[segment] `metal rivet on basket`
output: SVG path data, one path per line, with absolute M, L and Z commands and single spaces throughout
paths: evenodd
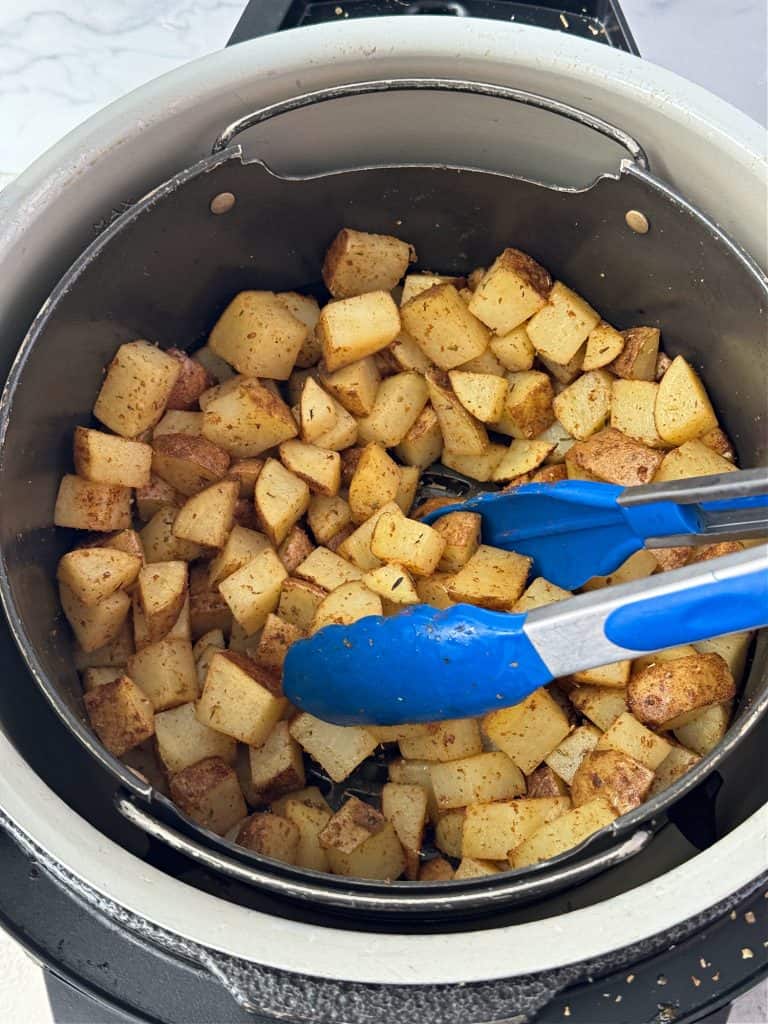
M 640 234 L 644 234 L 648 233 L 650 226 L 648 219 L 642 212 L 632 209 L 625 214 L 625 221 L 629 228 L 636 233 Z
M 230 192 L 222 192 L 215 196 L 210 203 L 210 210 L 212 214 L 219 215 L 227 213 L 234 207 L 236 200 L 235 195 Z

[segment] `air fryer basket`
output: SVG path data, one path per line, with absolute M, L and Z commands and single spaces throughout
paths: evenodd
M 210 867 L 294 899 L 315 900 L 339 909 L 430 914 L 471 912 L 565 887 L 633 855 L 646 845 L 671 805 L 700 785 L 757 720 L 768 702 L 768 684 L 756 658 L 733 725 L 723 743 L 680 782 L 567 855 L 532 869 L 484 879 L 419 886 L 333 878 L 268 860 L 202 831 L 100 746 L 84 720 L 80 687 L 54 585 L 56 561 L 73 539 L 50 525 L 58 480 L 70 468 L 72 428 L 87 421 L 104 367 L 120 343 L 139 337 L 186 349 L 201 343 L 233 293 L 246 288 L 323 292 L 317 276 L 324 250 L 340 226 L 396 234 L 415 244 L 421 267 L 453 274 L 486 264 L 509 243 L 525 250 L 584 295 L 619 329 L 640 322 L 662 326 L 666 351 L 683 354 L 699 368 L 744 466 L 762 463 L 766 443 L 759 426 L 766 393 L 760 372 L 768 281 L 754 263 L 711 222 L 650 172 L 642 148 L 622 131 L 554 101 L 484 84 L 435 80 L 400 80 L 352 85 L 302 97 L 246 117 L 222 132 L 209 158 L 180 173 L 117 217 L 68 271 L 36 319 L 17 357 L 2 403 L 0 481 L 3 495 L 1 592 L 11 626 L 34 677 L 70 730 L 122 783 L 117 806 L 136 825 Z M 622 161 L 582 188 L 547 185 L 495 172 L 444 166 L 385 166 L 294 177 L 278 175 L 232 142 L 241 131 L 313 103 L 396 89 L 446 90 L 517 102 L 573 120 L 590 139 L 597 132 L 625 153 Z M 225 216 L 211 213 L 211 199 L 223 192 L 233 193 L 236 205 Z M 630 209 L 642 212 L 651 225 L 648 234 L 633 233 L 624 217 Z

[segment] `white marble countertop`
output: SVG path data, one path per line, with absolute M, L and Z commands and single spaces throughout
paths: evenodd
M 189 60 L 222 47 L 231 34 L 246 0 L 29 0 L 0 0 L 0 188 L 67 132 L 115 98 Z M 643 56 L 703 84 L 762 122 L 766 121 L 766 5 L 764 0 L 620 0 Z M 12 940 L 0 932 L 0 1020 L 22 1024 L 49 1024 L 51 1017 L 39 968 L 29 961 Z M 768 990 L 763 985 L 735 1003 L 729 1024 L 764 1024 L 768 1019 Z

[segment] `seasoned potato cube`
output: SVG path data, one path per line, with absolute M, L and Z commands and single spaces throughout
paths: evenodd
M 360 581 L 354 581 L 341 584 L 325 597 L 316 610 L 310 630 L 313 633 L 327 625 L 337 624 L 346 625 L 368 616 L 383 614 L 381 598 Z
M 654 412 L 659 385 L 652 381 L 619 380 L 613 381 L 610 425 L 627 436 L 652 448 L 667 448 L 667 444 L 658 434 L 655 423 Z
M 669 753 L 670 745 L 668 741 L 652 732 L 634 718 L 632 714 L 627 712 L 620 715 L 603 734 L 597 744 L 596 750 L 614 750 L 632 757 L 653 772 Z
M 288 536 L 291 529 L 304 514 L 309 506 L 310 494 L 309 487 L 305 480 L 291 472 L 275 459 L 268 459 L 256 482 L 254 499 L 257 516 L 264 532 L 276 547 Z
M 596 746 L 601 734 L 600 730 L 591 725 L 584 725 L 577 728 L 564 739 L 561 744 L 548 754 L 545 760 L 546 764 L 561 778 L 570 785 L 577 770 L 587 754 Z
M 381 377 L 375 359 L 370 356 L 341 368 L 333 373 L 321 373 L 321 379 L 324 386 L 347 411 L 355 416 L 366 416 L 372 412 L 381 381 Z
M 571 796 L 576 807 L 587 804 L 599 797 L 606 798 L 618 814 L 624 814 L 638 806 L 646 799 L 655 773 L 628 755 L 614 750 L 593 750 L 585 756 L 574 775 L 571 788 Z
M 727 731 L 730 720 L 732 706 L 730 702 L 705 708 L 683 725 L 675 729 L 674 736 L 679 742 L 703 757 L 707 755 L 723 738 Z
M 362 572 L 343 558 L 324 547 L 317 547 L 311 553 L 295 570 L 295 575 L 316 585 L 323 588 L 327 593 L 346 583 L 362 580 Z
M 458 400 L 471 415 L 482 422 L 491 423 L 500 419 L 503 413 L 508 390 L 508 383 L 503 377 L 482 373 L 468 372 L 464 370 L 451 370 L 448 374 L 451 386 Z
M 453 576 L 448 585 L 448 591 L 452 599 L 499 610 L 510 610 L 520 597 L 525 587 L 532 559 L 513 552 L 481 544 L 477 550 L 461 569 Z
M 317 331 L 322 343 L 324 361 L 328 371 L 332 372 L 375 353 L 389 345 L 399 333 L 401 324 L 397 307 L 388 291 L 377 290 L 329 303 L 321 310 Z
M 618 815 L 608 801 L 602 798 L 597 798 L 579 807 L 575 808 L 541 827 L 509 853 L 509 863 L 514 870 L 531 865 L 558 855 L 584 842 L 588 837 L 611 823 Z
M 524 371 L 507 374 L 509 388 L 502 417 L 490 426 L 497 431 L 521 439 L 532 439 L 538 436 L 552 424 L 555 418 L 553 410 L 553 392 L 549 375 L 538 371 Z
M 457 454 L 472 455 L 481 455 L 489 449 L 489 441 L 485 427 L 468 413 L 453 391 L 448 375 L 440 370 L 435 369 L 428 371 L 425 377 L 432 407 L 436 415 L 445 446 Z
M 482 728 L 487 737 L 517 765 L 523 773 L 529 774 L 559 745 L 570 732 L 570 724 L 565 713 L 547 690 L 540 688 L 516 706 L 492 711 L 483 718 Z
M 378 744 L 376 738 L 365 729 L 357 726 L 343 727 L 322 721 L 303 711 L 290 724 L 290 734 L 299 744 L 328 774 L 336 782 L 342 782 L 367 757 L 371 755 Z
M 685 774 L 699 762 L 701 756 L 682 746 L 673 745 L 664 761 L 657 767 L 651 787 L 648 794 L 649 800 L 670 786 Z
M 736 458 L 736 453 L 733 445 L 727 434 L 720 427 L 715 427 L 701 435 L 699 439 L 701 443 L 726 459 L 733 462 Z
M 355 444 L 358 434 L 358 425 L 356 420 L 338 403 L 334 401 L 334 410 L 336 414 L 336 420 L 334 426 L 316 437 L 314 442 L 318 447 L 330 450 L 342 452 L 347 448 Z
M 203 550 L 199 545 L 176 537 L 173 530 L 178 511 L 175 507 L 164 506 L 156 513 L 139 534 L 145 553 L 147 563 L 181 560 L 190 561 L 200 556 Z
M 332 814 L 332 810 L 317 786 L 308 786 L 272 801 L 273 813 L 283 816 L 290 817 L 287 812 L 289 802 L 299 803 L 326 811 L 329 819 Z
M 87 606 L 94 606 L 108 598 L 117 591 L 130 586 L 136 579 L 142 564 L 142 558 L 117 550 L 99 547 L 77 549 L 64 555 L 59 562 L 57 572 L 57 579 L 71 590 L 80 602 Z
M 153 439 L 152 469 L 154 474 L 167 482 L 177 491 L 187 496 L 198 493 L 210 484 L 223 478 L 227 472 L 230 462 L 229 456 L 224 450 L 205 438 L 181 434 L 167 434 Z
M 319 836 L 320 845 L 327 850 L 332 848 L 345 853 L 351 853 L 370 837 L 381 831 L 386 822 L 382 813 L 355 796 L 350 796 L 336 813 L 330 819 Z
M 289 578 L 284 581 L 281 588 L 277 612 L 280 618 L 293 625 L 304 633 L 308 633 L 311 628 L 317 609 L 328 594 L 322 587 L 305 580 Z
M 283 713 L 286 703 L 280 692 L 279 684 L 274 677 L 245 655 L 230 651 L 216 653 L 210 662 L 202 694 L 196 705 L 196 713 L 200 723 L 257 748 L 264 743 Z
M 482 752 L 483 746 L 478 724 L 475 719 L 467 718 L 428 723 L 426 732 L 419 732 L 404 736 L 398 741 L 400 752 L 403 758 L 429 762 L 445 762 L 473 756 Z M 390 773 L 391 781 L 418 781 L 414 779 L 396 778 Z M 432 791 L 432 782 L 430 777 L 430 791 Z
M 149 484 L 152 451 L 149 445 L 117 436 L 78 426 L 74 435 L 74 461 L 76 473 L 81 477 L 94 482 L 129 487 L 141 487 Z
M 600 321 L 590 332 L 588 336 L 582 367 L 583 371 L 586 372 L 606 367 L 622 353 L 625 343 L 623 334 L 604 321 Z
M 153 735 L 155 730 L 153 706 L 141 690 L 126 674 L 96 687 L 84 695 L 84 705 L 91 725 L 105 747 L 116 757 L 121 756 Z
M 652 482 L 663 482 L 700 476 L 711 475 L 736 471 L 734 465 L 698 440 L 690 440 L 666 454 Z
M 506 453 L 507 449 L 504 445 L 491 443 L 483 454 L 467 455 L 454 452 L 446 448 L 442 451 L 441 460 L 443 465 L 480 482 L 486 482 L 491 480 L 493 473 Z
M 175 359 L 180 365 L 180 372 L 166 403 L 166 409 L 173 411 L 183 411 L 196 409 L 200 395 L 215 383 L 214 379 L 202 363 L 178 348 L 172 348 L 166 353 Z
M 232 390 L 212 400 L 204 409 L 203 436 L 218 445 L 233 457 L 248 458 L 256 456 L 282 442 L 297 435 L 298 429 L 290 410 L 274 392 L 256 380 L 239 380 Z
M 54 525 L 78 529 L 105 532 L 130 528 L 131 524 L 131 493 L 128 487 L 85 480 L 73 475 L 63 475 L 56 499 L 54 515 Z
M 469 305 L 470 311 L 499 335 L 508 333 L 545 307 L 552 285 L 551 277 L 543 267 L 525 253 L 513 248 L 507 248 L 497 258 L 474 290 Z
M 495 356 L 508 371 L 517 372 L 531 370 L 535 356 L 535 350 L 529 338 L 524 323 L 510 331 L 492 338 L 490 342 L 490 349 Z
M 571 384 L 581 373 L 586 349 L 586 342 L 577 351 L 567 363 L 559 363 L 538 354 L 538 361 L 557 383 L 564 386 Z
M 555 415 L 564 428 L 574 437 L 580 440 L 585 440 L 605 425 L 611 409 L 612 389 L 612 377 L 606 370 L 597 370 L 584 374 L 566 388 L 554 399 L 553 406 Z
M 239 498 L 244 499 L 251 499 L 253 495 L 256 481 L 264 466 L 264 460 L 255 458 L 237 460 L 231 463 L 226 478 L 236 480 L 239 487 Z
M 645 381 L 655 381 L 659 349 L 660 332 L 657 328 L 641 326 L 622 331 L 623 348 L 610 365 L 610 370 L 617 376 L 628 380 Z
M 644 578 L 651 575 L 657 571 L 658 565 L 654 556 L 647 549 L 641 549 L 631 556 L 612 573 L 606 576 L 595 576 L 581 588 L 588 591 L 621 584 Z
M 381 445 L 374 441 L 366 446 L 361 455 L 349 487 L 349 503 L 353 521 L 357 524 L 362 524 L 385 505 L 396 498 L 400 482 L 400 474 L 398 466 L 389 456 Z
M 152 426 L 160 419 L 181 370 L 180 362 L 147 341 L 140 340 L 121 345 L 109 366 L 94 406 L 94 415 L 111 430 L 125 438 L 133 438 Z
M 219 548 L 223 547 L 232 529 L 235 506 L 238 500 L 239 486 L 236 481 L 223 479 L 188 498 L 179 511 L 173 525 L 173 534 L 183 540 L 206 546 Z
M 188 640 L 166 638 L 142 648 L 128 659 L 128 673 L 151 701 L 156 711 L 163 711 L 195 700 L 198 695 L 197 674 L 191 644 Z
M 466 811 L 462 808 L 440 814 L 435 826 L 435 846 L 448 856 L 456 858 L 462 858 L 463 830 Z
M 82 650 L 86 652 L 94 651 L 111 643 L 118 637 L 131 607 L 131 599 L 124 591 L 117 591 L 95 605 L 85 605 L 68 586 L 60 583 L 59 592 L 62 609 Z
M 369 233 L 344 228 L 339 231 L 325 255 L 322 271 L 323 280 L 333 298 L 346 298 L 376 291 L 390 292 L 404 276 L 410 263 L 415 261 L 415 252 L 412 246 L 393 236 Z
M 299 830 L 292 821 L 271 813 L 263 812 L 251 815 L 241 826 L 236 837 L 236 843 L 263 856 L 289 864 L 296 863 L 299 840 Z
M 419 785 L 390 783 L 384 785 L 382 789 L 382 811 L 385 818 L 391 822 L 404 851 L 406 860 L 405 874 L 408 879 L 415 880 L 419 877 L 420 855 L 427 813 L 427 791 Z
M 305 381 L 302 390 L 299 404 L 302 440 L 306 443 L 314 443 L 322 436 L 336 427 L 338 421 L 340 405 L 310 376 Z
M 455 880 L 483 877 L 496 874 L 500 872 L 501 868 L 497 865 L 491 862 L 467 857 L 462 858 L 453 876 Z
M 219 584 L 220 593 L 236 620 L 248 634 L 254 633 L 263 626 L 268 614 L 276 610 L 280 596 L 282 582 L 288 575 L 282 563 L 274 551 L 268 548 L 230 575 Z
M 556 363 L 565 364 L 574 356 L 600 321 L 600 317 L 588 303 L 558 280 L 552 287 L 547 302 L 526 324 L 527 333 L 537 352 Z
M 461 289 L 465 283 L 465 278 L 438 274 L 430 272 L 408 273 L 403 283 L 400 303 L 401 307 L 417 295 L 438 284 L 449 283 L 453 284 L 457 289 Z
M 377 391 L 374 404 L 368 415 L 358 422 L 359 439 L 362 444 L 374 441 L 386 447 L 391 447 L 400 443 L 417 420 L 427 402 L 428 392 L 424 379 L 420 374 L 413 372 L 406 372 L 392 375 L 382 382 Z
M 491 476 L 493 481 L 507 481 L 512 480 L 518 476 L 531 472 L 539 466 L 556 447 L 553 443 L 540 440 L 513 440 Z
M 438 814 L 430 772 L 431 761 L 410 759 L 400 759 L 389 762 L 388 773 L 390 782 L 399 785 L 418 786 L 426 792 L 427 804 L 427 813 L 430 820 L 436 822 L 438 818 Z
M 434 764 L 431 769 L 432 781 L 437 805 L 440 810 L 448 810 L 476 803 L 485 803 L 497 800 L 508 800 L 525 794 L 526 788 L 522 772 L 506 754 L 500 750 L 475 755 L 471 757 Z
M 449 862 L 441 857 L 434 857 L 421 865 L 418 872 L 417 879 L 420 882 L 439 882 L 452 880 L 454 877 L 454 871 Z
M 393 826 L 386 821 L 381 830 L 370 837 L 349 854 L 334 848 L 327 849 L 328 859 L 331 870 L 334 874 L 354 877 L 387 880 L 394 880 L 400 877 L 405 869 L 406 858 Z
M 538 577 L 530 584 L 517 601 L 511 610 L 520 613 L 525 613 L 546 605 L 567 599 L 572 596 L 572 592 L 559 587 L 549 582 L 543 577 Z
M 701 653 L 715 652 L 721 656 L 726 662 L 733 678 L 737 685 L 741 682 L 744 672 L 748 651 L 754 634 L 750 632 L 740 632 L 696 642 L 693 647 Z
M 487 349 L 489 341 L 489 331 L 470 311 L 454 285 L 449 282 L 430 287 L 405 303 L 401 309 L 402 325 L 424 353 L 435 365 L 443 370 L 455 368 L 480 355 Z
M 302 754 L 299 746 L 289 733 L 288 722 L 278 721 L 262 745 L 249 747 L 251 790 L 256 806 L 265 805 L 282 796 L 296 791 L 305 785 L 305 774 Z
M 294 366 L 299 351 L 306 340 L 309 332 L 307 325 L 293 315 L 282 300 L 271 291 L 244 291 L 235 296 L 214 326 L 208 341 L 211 350 L 232 365 L 241 373 L 250 377 L 263 377 L 275 380 L 287 380 Z
M 382 512 L 377 521 L 371 541 L 371 554 L 385 562 L 401 565 L 414 575 L 427 576 L 436 570 L 444 551 L 446 542 L 438 532 L 429 526 L 406 517 L 399 512 Z
M 457 368 L 461 371 L 482 375 L 488 375 L 496 377 L 504 377 L 506 368 L 494 354 L 491 349 L 489 345 L 484 352 L 462 364 Z
M 717 419 L 703 383 L 688 362 L 681 356 L 676 356 L 659 384 L 655 410 L 656 427 L 660 436 L 670 444 L 679 445 L 695 439 L 717 427 Z
M 627 660 L 622 661 L 574 673 L 572 678 L 576 683 L 619 688 L 622 689 L 626 688 L 630 677 L 631 667 L 631 661 Z
M 319 318 L 320 310 L 317 300 L 310 296 L 306 296 L 295 292 L 280 292 L 275 295 L 296 319 L 303 323 L 308 330 L 305 340 L 300 347 L 295 360 L 295 366 L 305 368 L 314 366 L 321 358 L 321 346 L 315 331 Z
M 363 582 L 369 590 L 395 605 L 405 605 L 419 603 L 419 597 L 412 579 L 407 570 L 403 566 L 393 563 L 366 572 L 363 577 Z
M 165 414 L 152 430 L 152 439 L 167 434 L 184 434 L 192 436 L 202 436 L 203 412 L 170 410 Z
M 531 774 L 526 777 L 527 793 L 528 798 L 536 798 L 568 796 L 569 791 L 565 782 L 546 764 L 541 764 Z
M 462 836 L 462 856 L 482 860 L 505 860 L 512 849 L 518 846 L 539 828 L 571 809 L 571 801 L 566 795 L 547 798 L 519 799 L 476 804 L 466 807 Z
M 100 667 L 107 666 L 124 668 L 130 655 L 134 650 L 132 629 L 129 621 L 124 618 L 113 639 L 100 647 L 87 651 L 78 644 L 74 645 L 73 658 L 75 668 L 79 671 L 93 667 Z M 130 597 L 127 605 L 123 604 L 126 614 L 130 608 Z
M 587 472 L 592 478 L 626 486 L 633 486 L 652 482 L 664 458 L 662 453 L 627 437 L 619 431 L 609 427 L 574 445 L 569 449 L 566 460 L 569 467 L 573 465 Z
M 478 550 L 481 532 L 482 518 L 478 513 L 456 511 L 442 517 L 434 523 L 434 530 L 444 538 L 445 545 L 438 567 L 440 572 L 453 573 L 461 569 Z
M 327 496 L 316 494 L 311 497 L 307 515 L 307 522 L 318 544 L 327 546 L 339 532 L 348 527 L 353 531 L 350 505 L 346 500 L 339 496 Z
M 320 845 L 319 835 L 331 816 L 331 811 L 324 807 L 316 807 L 296 799 L 291 799 L 290 794 L 286 801 L 283 813 L 285 817 L 295 825 L 298 830 L 299 836 L 295 862 L 297 866 L 318 871 L 329 871 L 328 852 Z
M 83 692 L 87 693 L 95 689 L 99 686 L 112 682 L 125 674 L 125 666 L 100 666 L 87 668 L 81 673 L 81 680 L 83 688 Z
M 176 508 L 180 507 L 184 500 L 184 496 L 180 495 L 172 486 L 153 474 L 148 485 L 141 488 L 137 488 L 135 492 L 136 502 L 136 510 L 139 520 L 145 523 L 150 521 L 158 512 L 169 506 Z
M 168 773 L 172 775 L 203 759 L 210 757 L 219 757 L 228 764 L 234 764 L 236 753 L 236 741 L 232 738 L 211 729 L 199 722 L 196 716 L 194 704 L 190 702 L 156 714 L 154 720 L 154 726 L 159 757 Z
M 282 673 L 284 661 L 289 647 L 295 642 L 303 637 L 304 633 L 294 625 L 273 614 L 269 614 L 263 628 L 256 648 L 252 655 L 255 661 L 270 672 L 278 676 Z
M 314 547 L 307 533 L 300 527 L 294 526 L 278 549 L 278 555 L 286 570 L 290 574 L 312 553 Z
M 261 533 L 235 525 L 230 532 L 218 555 L 210 562 L 208 573 L 209 584 L 212 589 L 216 589 L 220 582 L 252 560 L 263 551 L 270 547 L 268 539 Z
M 431 361 L 424 353 L 412 337 L 405 330 L 401 330 L 397 337 L 391 344 L 388 351 L 400 370 L 407 371 L 415 371 L 423 374 L 433 365 Z
M 182 561 L 170 561 L 153 563 L 143 568 L 138 575 L 138 593 L 149 643 L 158 641 L 169 632 L 178 619 L 187 597 L 188 575 L 187 563 Z
M 664 661 L 647 666 L 632 676 L 627 687 L 629 709 L 638 720 L 656 729 L 673 730 L 685 724 L 705 707 L 726 702 L 735 696 L 736 688 L 733 678 L 724 659 L 717 653 L 695 654 L 691 656 Z

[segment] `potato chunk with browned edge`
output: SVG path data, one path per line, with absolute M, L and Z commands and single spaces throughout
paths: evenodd
M 717 653 L 698 654 L 652 664 L 632 676 L 627 688 L 629 709 L 642 722 L 654 728 L 666 730 L 677 729 L 706 707 L 733 699 L 736 691 L 735 683 L 724 659 Z
M 91 725 L 106 748 L 118 758 L 154 734 L 154 707 L 138 686 L 127 675 L 121 675 L 117 678 L 97 687 L 84 695 L 84 704 Z
M 181 371 L 180 362 L 147 341 L 139 340 L 121 345 L 109 366 L 94 406 L 94 415 L 111 430 L 125 438 L 134 438 L 159 420 Z
M 207 828 L 219 835 L 223 835 L 246 815 L 247 811 L 236 773 L 232 767 L 219 757 L 213 756 L 196 762 L 171 777 L 170 784 L 171 797 L 183 812 L 200 826 Z
M 341 299 L 378 291 L 390 292 L 404 276 L 410 263 L 415 261 L 415 251 L 411 245 L 393 236 L 376 234 L 343 228 L 337 234 L 325 255 L 322 270 L 323 279 L 333 298 Z

